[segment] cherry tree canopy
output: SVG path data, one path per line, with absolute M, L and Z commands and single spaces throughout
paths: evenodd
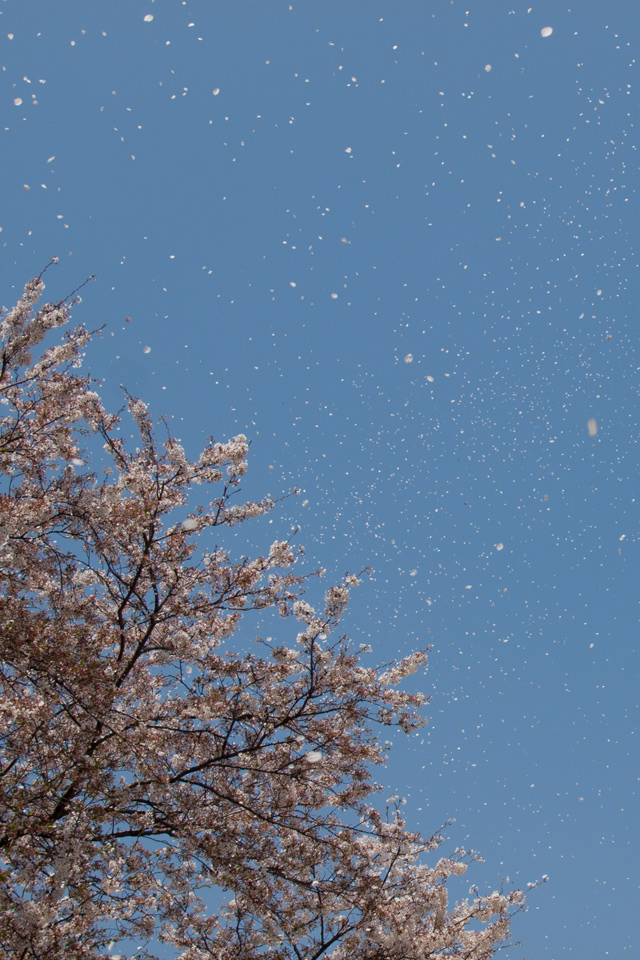
M 397 804 L 378 804 L 371 769 L 385 761 L 384 727 L 395 724 L 409 733 L 424 722 L 422 695 L 399 690 L 400 681 L 426 664 L 424 651 L 379 668 L 364 665 L 365 654 L 337 630 L 356 576 L 330 588 L 317 610 L 303 599 L 306 577 L 296 571 L 300 554 L 279 540 L 262 556 L 233 558 L 216 543 L 225 530 L 272 510 L 273 501 L 235 503 L 249 448 L 243 435 L 222 444 L 211 440 L 194 462 L 169 434 L 159 442 L 144 402 L 128 397 L 128 410 L 140 437 L 130 450 L 119 433 L 119 417 L 106 412 L 92 382 L 77 371 L 90 336 L 84 327 L 73 328 L 51 345 L 42 341 L 69 320 L 69 301 L 37 306 L 45 284 L 38 276 L 1 323 L 0 500 L 0 948 L 3 955 L 33 960 L 98 960 L 135 942 L 131 956 L 226 960 L 346 958 L 365 960 L 485 959 L 508 939 L 510 915 L 523 904 L 523 893 L 497 891 L 449 905 L 446 880 L 464 872 L 476 855 L 460 850 L 439 859 L 440 834 L 424 839 L 408 829 Z M 280 614 L 282 640 L 246 642 L 239 629 L 251 610 Z M 190 507 L 195 485 L 211 490 L 205 506 Z

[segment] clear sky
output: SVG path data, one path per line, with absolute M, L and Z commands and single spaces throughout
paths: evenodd
M 298 525 L 310 567 L 327 567 L 327 581 L 371 564 L 374 574 L 357 590 L 344 626 L 358 643 L 369 638 L 380 661 L 432 643 L 429 674 L 421 682 L 432 695 L 428 730 L 399 746 L 385 776 L 390 789 L 406 796 L 409 820 L 429 835 L 451 816 L 449 847 L 471 845 L 486 859 L 466 876 L 491 889 L 505 876 L 519 886 L 549 874 L 513 927 L 520 944 L 501 954 L 509 960 L 597 960 L 632 955 L 638 898 L 638 630 L 639 519 L 638 156 L 640 9 L 634 0 L 527 0 L 41 0 L 1 0 L 0 301 L 11 307 L 25 282 L 57 254 L 61 264 L 47 274 L 49 297 L 58 300 L 95 272 L 73 317 L 105 332 L 86 354 L 110 407 L 122 405 L 121 385 L 144 398 L 194 455 L 208 434 L 221 440 L 242 431 L 252 440 L 247 496 L 303 491 L 264 520 L 240 527 L 233 550 L 261 549 Z M 247 620 L 247 638 L 261 629 Z

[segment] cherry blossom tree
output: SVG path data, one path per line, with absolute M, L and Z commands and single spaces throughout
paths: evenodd
M 493 892 L 449 905 L 446 881 L 464 872 L 476 855 L 461 850 L 439 859 L 440 834 L 424 839 L 407 828 L 399 803 L 381 804 L 371 771 L 385 760 L 384 728 L 396 725 L 409 733 L 423 723 L 424 697 L 398 689 L 402 680 L 426 664 L 423 651 L 381 668 L 365 666 L 366 653 L 337 631 L 356 576 L 330 588 L 317 610 L 302 598 L 309 582 L 289 541 L 276 541 L 263 556 L 234 558 L 221 545 L 227 530 L 273 509 L 273 501 L 235 503 L 246 468 L 247 442 L 243 435 L 221 444 L 211 440 L 194 462 L 169 432 L 159 441 L 144 403 L 130 396 L 123 417 L 132 417 L 139 440 L 131 450 L 120 433 L 120 417 L 106 412 L 92 382 L 78 371 L 90 335 L 83 326 L 44 339 L 68 323 L 72 300 L 39 305 L 44 286 L 42 275 L 29 283 L 14 309 L 2 313 L 0 387 L 0 646 L 0 955 L 25 960 L 95 960 L 119 954 L 132 942 L 130 956 L 202 960 L 318 960 L 430 960 L 434 957 L 485 960 L 508 938 L 510 916 L 523 905 L 522 892 Z M 280 642 L 245 636 L 259 610 L 283 619 Z M 210 488 L 207 506 L 190 508 L 195 485 Z

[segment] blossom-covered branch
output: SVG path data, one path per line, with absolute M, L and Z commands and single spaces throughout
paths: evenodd
M 357 578 L 330 587 L 320 608 L 302 598 L 308 576 L 296 572 L 300 557 L 285 540 L 272 543 L 263 556 L 234 558 L 219 543 L 227 529 L 272 510 L 275 501 L 236 503 L 249 449 L 245 436 L 208 444 L 193 462 L 170 434 L 160 443 L 144 402 L 129 396 L 126 403 L 140 438 L 131 450 L 119 434 L 120 417 L 106 413 L 93 383 L 77 370 L 90 336 L 83 326 L 69 330 L 57 344 L 43 345 L 45 336 L 68 323 L 68 303 L 38 305 L 44 286 L 41 276 L 28 284 L 21 300 L 0 322 L 0 645 L 0 953 L 29 960 L 94 960 L 108 956 L 109 946 L 136 939 L 138 957 L 178 956 L 186 960 L 291 960 L 356 957 L 365 960 L 428 960 L 439 957 L 484 960 L 508 937 L 509 915 L 522 905 L 522 894 L 497 892 L 449 907 L 446 883 L 475 857 L 462 851 L 428 866 L 442 837 L 423 839 L 408 829 L 398 810 L 380 812 L 372 770 L 386 759 L 378 725 L 397 725 L 409 732 L 423 723 L 424 697 L 397 687 L 406 676 L 425 666 L 424 651 L 383 667 L 369 667 L 338 628 Z M 244 644 L 242 626 L 255 611 L 274 610 L 282 619 L 282 641 Z M 203 507 L 188 509 L 195 485 L 211 492 Z

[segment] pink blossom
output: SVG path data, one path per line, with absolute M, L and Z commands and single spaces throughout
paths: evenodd
M 284 540 L 272 543 L 265 556 L 232 558 L 226 529 L 273 510 L 275 501 L 237 502 L 249 445 L 244 435 L 208 444 L 194 462 L 174 438 L 159 444 L 145 403 L 131 396 L 127 410 L 138 431 L 138 448 L 130 450 L 116 432 L 118 417 L 106 413 L 91 381 L 77 371 L 89 334 L 77 327 L 52 346 L 43 347 L 44 336 L 68 322 L 67 304 L 37 306 L 44 286 L 38 277 L 0 323 L 0 623 L 0 934 L 3 956 L 35 960 L 102 960 L 133 937 L 151 959 L 159 941 L 183 960 L 299 960 L 303 957 L 368 960 L 486 960 L 509 936 L 509 917 L 523 906 L 522 892 L 497 893 L 449 906 L 447 882 L 478 858 L 460 850 L 429 865 L 443 841 L 439 834 L 425 839 L 408 829 L 396 800 L 385 814 L 371 770 L 385 760 L 386 744 L 376 738 L 380 723 L 412 731 L 424 723 L 425 696 L 397 686 L 427 663 L 424 650 L 382 668 L 364 665 L 365 644 L 357 648 L 337 629 L 358 576 L 330 587 L 317 608 L 301 596 L 312 574 L 298 572 L 301 558 Z M 282 640 L 243 647 L 237 628 L 265 609 L 283 616 Z M 195 484 L 209 487 L 209 502 L 182 517 Z M 210 888 L 218 890 L 218 909 L 206 905 Z M 97 445 L 110 469 L 91 461 Z

